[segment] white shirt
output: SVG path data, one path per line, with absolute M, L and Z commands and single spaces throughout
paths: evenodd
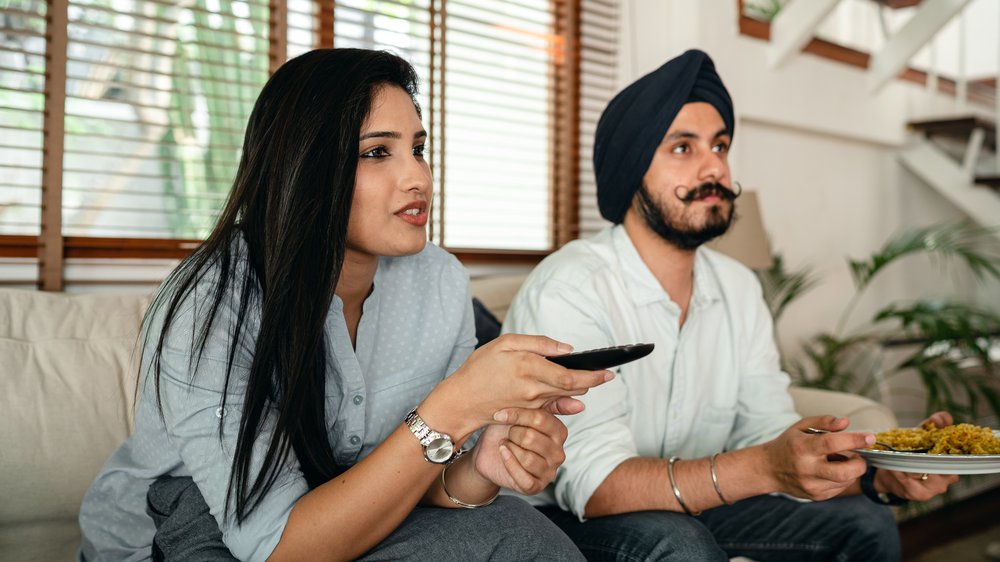
M 702 247 L 696 251 L 693 292 L 683 329 L 679 323 L 680 307 L 671 299 L 642 260 L 624 228 L 618 224 L 589 239 L 573 241 L 544 260 L 528 278 L 510 306 L 502 331 L 546 335 L 582 350 L 634 343 L 656 343 L 651 355 L 618 368 L 616 378 L 582 396 L 586 411 L 562 418 L 569 430 L 565 463 L 558 470 L 555 483 L 529 501 L 536 504 L 556 504 L 582 518 L 587 502 L 606 477 L 622 462 L 632 457 L 701 458 L 720 451 L 738 449 L 770 440 L 799 419 L 787 390 L 789 377 L 779 369 L 779 358 L 773 338 L 772 323 L 758 281 L 750 270 L 729 257 Z

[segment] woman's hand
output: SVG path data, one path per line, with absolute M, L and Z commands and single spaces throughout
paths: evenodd
M 946 491 L 950 485 L 958 481 L 958 475 L 923 474 L 907 473 L 880 469 L 875 474 L 875 487 L 877 491 L 890 493 L 902 498 L 914 501 L 926 501 Z M 920 423 L 921 427 L 931 422 L 938 428 L 949 426 L 953 424 L 953 416 L 948 412 L 939 410 Z
M 825 500 L 835 497 L 851 486 L 866 470 L 866 462 L 851 450 L 873 445 L 875 438 L 871 433 L 840 433 L 849 423 L 848 419 L 829 416 L 803 418 L 772 441 L 763 445 L 769 474 L 775 481 L 776 490 L 797 497 L 815 500 Z M 806 433 L 809 427 L 825 430 L 831 433 L 816 434 Z
M 542 409 L 509 408 L 498 411 L 494 417 L 498 423 L 488 426 L 480 438 L 472 453 L 475 469 L 483 477 L 497 485 L 528 495 L 538 493 L 555 478 L 556 471 L 565 459 L 563 448 L 567 435 L 566 426 L 552 414 L 574 414 L 583 410 L 583 404 L 573 398 L 564 398 L 551 402 Z
M 570 346 L 543 336 L 505 334 L 475 351 L 461 367 L 437 386 L 419 407 L 421 415 L 431 427 L 448 433 L 459 442 L 483 425 L 496 423 L 494 415 L 501 410 L 512 408 L 537 409 L 564 397 L 583 395 L 591 388 L 612 379 L 614 375 L 609 371 L 586 371 L 566 369 L 547 360 L 545 356 L 560 355 L 573 350 Z

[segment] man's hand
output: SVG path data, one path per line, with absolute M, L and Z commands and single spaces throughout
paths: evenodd
M 958 481 L 958 475 L 919 474 L 893 471 L 880 469 L 875 475 L 875 487 L 877 491 L 890 493 L 902 498 L 914 501 L 926 501 L 946 491 L 950 485 Z M 948 412 L 939 410 L 920 423 L 921 427 L 931 423 L 938 428 L 949 426 L 953 424 L 953 416 Z
M 946 491 L 950 485 L 958 481 L 958 475 L 920 474 L 893 471 L 881 469 L 875 473 L 875 489 L 880 492 L 887 492 L 908 500 L 917 501 L 926 501 Z
M 875 442 L 875 436 L 869 433 L 840 433 L 849 423 L 847 419 L 830 416 L 816 416 L 802 419 L 773 440 L 763 445 L 768 461 L 770 474 L 778 491 L 797 497 L 815 500 L 825 500 L 837 496 L 854 483 L 866 470 L 866 463 L 852 450 L 869 446 Z M 822 434 L 810 434 L 805 431 L 810 427 L 831 432 Z

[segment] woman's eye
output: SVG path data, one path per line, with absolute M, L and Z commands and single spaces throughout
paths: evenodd
M 685 144 L 681 144 L 671 148 L 671 152 L 675 154 L 683 154 L 689 152 L 689 146 Z
M 384 147 L 378 146 L 380 147 L 375 147 L 361 154 L 361 158 L 383 158 L 389 156 L 389 154 Z
M 413 155 L 419 157 L 423 157 L 425 153 L 425 145 L 421 144 L 422 145 L 415 146 L 413 149 Z

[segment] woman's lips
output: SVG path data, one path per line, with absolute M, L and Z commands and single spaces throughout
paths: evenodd
M 416 226 L 422 227 L 426 225 L 428 219 L 427 206 L 425 203 L 420 202 L 416 202 L 406 206 L 395 214 L 398 217 L 407 222 Z

